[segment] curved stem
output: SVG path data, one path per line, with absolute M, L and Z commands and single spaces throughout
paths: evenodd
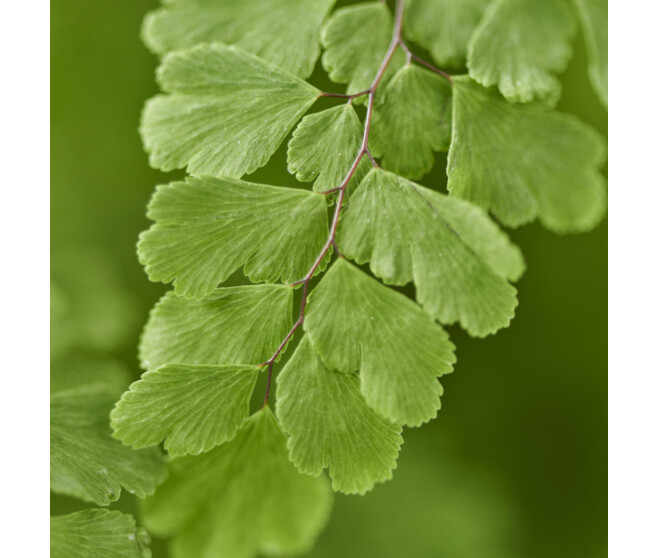
M 366 149 L 366 154 L 369 158 L 373 166 L 373 167 L 377 168 L 381 167 L 379 165 L 374 158 L 369 149 Z
M 350 181 L 364 156 L 370 157 L 373 163 L 377 166 L 368 149 L 375 94 L 397 48 L 404 44 L 401 37 L 402 21 L 404 6 L 404 0 L 398 0 L 396 7 L 395 24 L 391 42 L 369 89 L 364 92 L 350 95 L 323 93 L 319 96 L 346 98 L 351 101 L 353 98 L 364 94 L 368 94 L 367 112 L 364 127 L 364 131 L 360 148 L 346 176 L 338 187 L 321 193 L 325 195 L 334 192 L 338 192 L 336 206 L 331 223 L 327 240 L 307 274 L 301 279 L 289 285 L 293 287 L 299 285 L 303 285 L 302 297 L 300 311 L 296 321 L 282 342 L 271 357 L 259 366 L 268 366 L 268 378 L 263 407 L 268 404 L 274 363 L 284 349 L 296 330 L 302 325 L 304 321 L 309 289 L 309 284 L 312 278 L 329 251 L 335 244 L 337 227 L 347 188 Z
M 445 78 L 452 84 L 452 76 L 440 69 L 434 66 L 420 57 L 413 53 L 402 39 L 400 41 L 400 47 L 404 50 L 407 55 L 407 61 L 413 60 L 417 62 L 423 66 Z
M 320 97 L 342 98 L 351 100 L 355 98 L 369 94 L 372 91 L 369 89 L 363 91 L 352 94 L 345 94 L 326 92 L 321 92 Z

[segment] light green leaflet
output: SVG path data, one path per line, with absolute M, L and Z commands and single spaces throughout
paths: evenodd
M 327 206 L 324 196 L 302 190 L 257 184 L 232 179 L 231 178 L 189 178 L 184 182 L 176 182 L 158 188 L 149 206 L 148 217 L 156 223 L 139 238 L 138 254 L 151 280 L 174 283 L 176 294 L 199 299 L 209 294 L 239 268 L 244 267 L 244 273 L 254 282 L 293 282 L 305 276 L 324 244 L 328 233 Z
M 494 0 L 472 36 L 469 45 L 467 62 L 471 76 L 485 86 L 497 85 L 504 96 L 511 102 L 528 102 L 534 100 L 555 100 L 559 97 L 560 85 L 554 74 L 565 69 L 572 53 L 571 40 L 577 28 L 567 0 Z
M 450 67 L 457 67 L 463 65 L 466 55 L 468 41 L 474 29 L 482 17 L 489 0 L 411 0 L 406 10 L 403 28 L 404 33 L 410 40 L 427 49 L 438 64 Z
M 347 83 L 347 94 L 361 92 L 369 88 L 384 57 L 391 40 L 393 29 L 393 18 L 386 4 L 381 2 L 366 2 L 336 10 L 322 29 L 321 42 L 325 50 L 322 56 L 322 63 L 331 80 L 337 83 Z M 403 58 L 400 54 L 392 60 L 389 66 L 389 72 L 401 65 Z
M 383 285 L 341 258 L 333 265 L 310 295 L 304 326 L 312 344 L 327 368 L 344 372 L 360 370 L 361 390 L 367 403 L 383 417 L 405 425 L 417 426 L 435 417 L 439 408 L 442 389 L 436 377 L 451 372 L 454 361 L 454 346 L 449 340 L 447 333 L 422 310 L 415 302 Z
M 340 224 L 338 242 L 342 254 L 361 263 L 369 262 L 373 273 L 388 284 L 403 285 L 414 279 L 417 300 L 430 315 L 442 323 L 450 324 L 458 321 L 472 335 L 483 336 L 508 326 L 517 304 L 516 289 L 507 282 L 507 278 L 517 280 L 524 271 L 522 254 L 481 209 L 466 202 L 429 190 L 386 171 L 377 168 L 365 178 L 350 200 L 350 204 Z
M 586 40 L 589 62 L 589 75 L 593 86 L 603 104 L 607 107 L 608 102 L 608 0 L 574 0 L 580 20 L 582 29 Z
M 300 474 L 289 460 L 286 439 L 268 406 L 250 417 L 234 439 L 201 456 L 181 458 L 171 461 L 169 477 L 152 498 L 144 501 L 143 514 L 145 524 L 151 533 L 166 537 L 175 535 L 171 549 L 174 558 L 251 558 L 261 552 L 270 555 L 301 553 L 309 548 L 328 519 L 333 496 L 326 478 L 315 478 Z
M 154 449 L 136 451 L 112 439 L 108 415 L 117 397 L 100 384 L 60 392 L 51 396 L 50 411 L 50 454 L 51 490 L 76 497 L 105 506 L 118 499 L 122 487 L 142 498 L 153 493 L 157 484 L 165 478 L 165 467 L 159 452 Z
M 158 303 L 152 311 L 140 343 L 140 359 L 143 369 L 154 370 L 165 364 L 176 363 L 216 365 L 250 364 L 256 365 L 268 360 L 292 326 L 292 311 L 293 293 L 292 288 L 281 285 L 252 285 L 217 289 L 211 296 L 199 301 L 190 301 L 168 292 Z
M 515 227 L 539 218 L 546 227 L 556 232 L 581 232 L 593 228 L 605 214 L 606 192 L 604 180 L 597 170 L 606 157 L 603 140 L 595 130 L 569 115 L 555 112 L 540 111 L 533 107 L 509 104 L 493 89 L 485 89 L 466 77 L 454 78 L 453 105 L 453 137 L 448 158 L 448 188 L 453 195 L 472 201 L 493 213 L 504 224 Z
M 363 494 L 372 489 L 375 483 L 390 480 L 402 442 L 401 427 L 379 417 L 366 403 L 360 391 L 360 379 L 356 373 L 344 373 L 327 370 L 305 337 L 277 379 L 277 412 L 282 428 L 291 436 L 288 443 L 291 459 L 302 473 L 317 476 L 321 474 L 324 468 L 328 468 L 334 490 L 350 494 Z
M 387 85 L 384 91 L 384 102 L 378 105 L 373 114 L 370 151 L 377 157 L 382 157 L 382 166 L 386 169 L 409 178 L 420 178 L 432 169 L 434 162 L 433 151 L 447 151 L 450 145 L 451 133 L 451 85 L 446 79 L 425 69 L 409 64 L 400 69 Z
M 363 135 L 363 127 L 352 105 L 347 103 L 323 111 L 305 116 L 294 131 L 293 136 L 288 145 L 288 172 L 295 173 L 298 181 L 307 182 L 315 180 L 313 187 L 315 191 L 324 191 L 339 187 L 353 164 L 360 149 Z M 361 161 L 350 183 L 356 185 L 373 166 L 365 156 Z
M 158 95 L 147 102 L 143 112 L 140 130 L 153 167 L 166 171 L 187 167 L 188 172 L 197 175 L 221 175 L 238 178 L 266 164 L 296 122 L 318 97 L 319 91 L 314 87 L 272 64 L 235 47 L 215 43 L 169 53 L 158 70 L 158 79 L 162 88 L 169 95 Z
M 155 52 L 160 54 L 206 42 L 222 42 L 236 45 L 277 65 L 301 77 L 309 77 L 320 52 L 318 41 L 321 24 L 336 0 L 164 0 L 165 6 L 149 14 L 144 21 L 143 36 L 145 43 Z
M 164 447 L 171 456 L 176 456 L 206 452 L 232 438 L 249 415 L 249 404 L 259 369 L 255 366 L 236 365 L 214 366 L 170 364 L 144 374 L 141 380 L 132 384 L 129 391 L 125 392 L 110 415 L 115 438 L 136 448 L 159 445 L 164 439 Z
M 111 511 L 104 509 L 89 509 L 71 514 L 50 518 L 50 558 L 151 558 L 151 553 L 148 547 L 150 543 L 150 538 L 144 529 L 136 527 L 134 518 L 130 515 L 115 510 Z

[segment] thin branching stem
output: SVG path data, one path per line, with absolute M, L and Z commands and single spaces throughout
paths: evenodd
M 355 98 L 367 95 L 372 91 L 368 89 L 363 91 L 352 94 L 345 94 L 326 92 L 321 92 L 320 97 L 324 97 L 341 98 L 351 100 Z
M 401 38 L 400 41 L 400 47 L 406 52 L 407 56 L 407 62 L 413 60 L 417 62 L 428 69 L 438 74 L 446 79 L 452 83 L 452 76 L 449 74 L 431 64 L 412 52 L 406 44 Z
M 369 158 L 374 168 L 379 168 L 379 166 L 369 149 L 366 149 L 366 154 Z
M 375 96 L 377 90 L 397 48 L 404 45 L 401 34 L 404 5 L 404 0 L 398 0 L 396 5 L 395 24 L 391 42 L 378 69 L 371 85 L 366 91 L 350 95 L 343 94 L 323 93 L 319 96 L 346 98 L 351 102 L 353 98 L 364 95 L 368 95 L 367 110 L 361 146 L 346 176 L 338 187 L 323 192 L 321 194 L 338 193 L 334 212 L 327 239 L 316 259 L 307 273 L 303 278 L 289 285 L 291 287 L 303 285 L 300 311 L 297 319 L 284 339 L 271 357 L 259 366 L 268 368 L 268 377 L 266 391 L 263 406 L 268 405 L 274 363 L 286 346 L 296 331 L 304 322 L 310 282 L 312 278 L 332 247 L 336 248 L 336 235 L 339 218 L 342 210 L 348 185 L 355 173 L 363 157 L 367 155 L 376 167 L 377 165 L 368 148 Z
M 412 60 L 423 66 L 431 71 L 436 73 L 446 79 L 452 84 L 452 76 L 448 73 L 436 67 L 411 51 L 411 50 L 402 37 L 401 33 L 402 13 L 402 2 L 398 2 L 396 12 L 396 25 L 391 46 L 394 50 L 399 46 L 406 54 L 406 61 L 408 65 Z M 362 96 L 369 95 L 374 92 L 372 88 L 377 86 L 373 84 L 369 89 L 351 94 L 346 94 L 327 92 L 321 92 L 320 97 L 324 97 L 341 98 L 346 99 L 350 102 L 354 99 Z M 327 194 L 338 190 L 338 188 L 326 191 Z M 388 51 L 385 60 L 390 63 L 390 57 L 387 61 Z M 378 83 L 377 78 L 374 79 Z M 383 75 L 383 70 L 380 74 Z

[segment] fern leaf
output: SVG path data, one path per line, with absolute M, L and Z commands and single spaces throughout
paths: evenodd
M 210 294 L 235 271 L 243 267 L 246 275 L 254 282 L 295 281 L 305 274 L 325 242 L 327 234 L 327 205 L 323 196 L 300 190 L 250 183 L 238 180 L 206 177 L 193 178 L 159 187 L 149 206 L 148 217 L 156 222 L 150 230 L 142 234 L 138 248 L 140 259 L 152 281 L 173 282 L 177 294 L 192 298 L 199 299 Z
M 136 451 L 111 438 L 108 415 L 115 401 L 115 395 L 102 385 L 93 385 L 59 392 L 51 396 L 50 407 L 50 455 L 51 491 L 76 497 L 102 505 L 107 505 L 119 498 L 122 487 L 142 498 L 154 492 L 156 485 L 164 479 L 165 468 L 158 451 L 151 449 Z
M 167 95 L 158 95 L 147 102 L 142 116 L 141 133 L 153 167 L 167 171 L 185 167 L 192 175 L 221 175 L 238 178 L 244 174 L 252 172 L 265 164 L 297 121 L 315 101 L 320 93 L 317 89 L 284 70 L 239 48 L 213 43 L 171 53 L 165 57 L 157 72 L 160 85 Z
M 608 103 L 608 4 L 607 0 L 574 0 L 586 43 L 589 61 L 589 74 L 591 83 L 603 104 L 607 107 Z
M 403 285 L 414 279 L 418 301 L 432 317 L 447 325 L 458 321 L 472 335 L 480 336 L 489 334 L 509 324 L 517 304 L 516 291 L 507 281 L 506 277 L 518 278 L 523 270 L 523 261 L 520 253 L 482 211 L 460 200 L 451 199 L 377 168 L 369 174 L 353 195 L 339 231 L 339 240 L 342 252 L 359 263 L 369 262 L 373 273 L 388 284 Z
M 322 56 L 322 64 L 332 81 L 347 84 L 347 93 L 351 94 L 360 92 L 369 88 L 391 41 L 393 26 L 393 19 L 387 5 L 381 2 L 366 2 L 335 10 L 321 31 L 321 42 L 325 50 Z M 400 54 L 390 63 L 388 76 L 403 63 L 403 58 Z
M 486 89 L 465 77 L 454 78 L 453 107 L 453 136 L 448 159 L 448 188 L 452 194 L 476 203 L 493 213 L 504 224 L 515 227 L 538 218 L 546 227 L 557 232 L 577 232 L 589 230 L 601 220 L 605 211 L 606 197 L 604 181 L 598 170 L 605 157 L 603 141 L 596 131 L 569 115 L 508 103 L 494 90 Z
M 234 44 L 303 78 L 310 76 L 320 51 L 318 42 L 321 24 L 336 0 L 164 0 L 165 6 L 148 14 L 144 22 L 143 37 L 145 42 L 155 53 L 160 54 L 193 46 L 200 43 L 215 42 Z
M 291 459 L 302 473 L 319 476 L 326 467 L 332 479 L 332 489 L 349 494 L 363 494 L 372 489 L 375 483 L 390 480 L 402 442 L 400 426 L 380 417 L 366 403 L 360 391 L 360 378 L 354 373 L 345 373 L 327 370 L 305 337 L 277 379 L 277 413 L 283 429 L 291 436 L 288 443 Z
M 412 0 L 409 4 L 405 19 L 404 29 L 405 35 L 411 40 L 429 51 L 435 61 L 441 65 L 451 67 L 461 67 L 465 61 L 468 41 L 473 31 L 482 17 L 489 0 Z
M 125 392 L 110 415 L 115 438 L 135 448 L 140 448 L 157 445 L 164 440 L 164 447 L 171 456 L 203 453 L 233 438 L 249 414 L 249 403 L 256 381 L 259 369 L 255 366 L 236 365 L 214 366 L 171 364 L 146 373 Z
M 140 359 L 143 369 L 154 370 L 165 364 L 175 363 L 217 365 L 246 364 L 259 364 L 269 357 L 292 326 L 292 288 L 280 285 L 258 285 L 217 289 L 211 296 L 199 301 L 188 300 L 168 292 L 154 308 L 144 331 L 140 345 Z
M 441 386 L 436 377 L 450 372 L 455 361 L 454 348 L 446 332 L 410 299 L 384 286 L 343 259 L 339 259 L 329 270 L 310 295 L 306 320 L 304 325 L 312 344 L 327 368 L 347 372 L 360 371 L 361 389 L 366 401 L 376 412 L 392 421 L 411 426 L 417 426 L 435 417 L 440 405 Z
M 137 527 L 133 516 L 115 510 L 111 511 L 104 509 L 89 509 L 61 516 L 50 517 L 50 558 L 151 558 L 151 553 L 149 549 L 150 538 L 144 529 Z
M 352 105 L 346 104 L 305 116 L 294 131 L 288 146 L 288 171 L 294 173 L 299 181 L 306 182 L 315 181 L 313 187 L 315 191 L 325 191 L 339 187 L 354 162 L 362 143 L 363 127 Z M 372 166 L 368 159 L 362 159 L 351 181 L 353 187 L 365 176 Z
M 451 131 L 451 109 L 452 89 L 448 81 L 434 73 L 414 65 L 406 65 L 398 71 L 384 89 L 384 102 L 379 104 L 373 115 L 371 139 L 371 151 L 377 157 L 382 157 L 382 166 L 388 170 L 406 177 L 417 179 L 429 172 L 434 165 L 433 151 L 447 151 L 450 145 Z
M 566 0 L 494 0 L 470 40 L 467 63 L 471 77 L 485 86 L 497 85 L 504 96 L 511 102 L 526 102 L 534 100 L 558 101 L 561 85 L 554 74 L 564 70 L 572 54 L 571 41 L 576 30 L 575 21 Z
M 169 465 L 169 477 L 152 498 L 145 501 L 143 508 L 144 522 L 151 533 L 162 536 L 175 536 L 171 547 L 174 558 L 202 557 L 227 558 L 251 558 L 262 552 L 275 555 L 300 553 L 308 549 L 327 520 L 332 501 L 331 491 L 325 478 L 315 478 L 300 474 L 289 460 L 285 437 L 267 405 L 248 419 L 232 440 L 201 456 L 176 459 Z

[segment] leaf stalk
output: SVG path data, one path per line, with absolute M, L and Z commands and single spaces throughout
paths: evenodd
M 321 192 L 325 195 L 338 192 L 336 204 L 327 239 L 316 259 L 309 270 L 303 278 L 290 284 L 290 288 L 303 284 L 303 290 L 299 315 L 289 332 L 271 357 L 259 366 L 268 368 L 268 377 L 263 407 L 268 405 L 274 363 L 286 346 L 296 331 L 304 322 L 305 314 L 309 291 L 309 285 L 312 278 L 332 247 L 336 247 L 336 235 L 338 222 L 344 203 L 347 187 L 363 157 L 367 155 L 375 167 L 379 167 L 371 153 L 368 147 L 376 92 L 391 61 L 397 49 L 401 48 L 413 59 L 450 80 L 450 76 L 426 62 L 412 53 L 402 39 L 402 26 L 404 7 L 404 0 L 399 0 L 396 4 L 395 18 L 393 35 L 389 46 L 370 86 L 367 90 L 352 94 L 342 94 L 323 92 L 319 97 L 329 97 L 344 98 L 351 102 L 353 98 L 368 95 L 366 119 L 364 125 L 364 131 L 360 148 L 346 176 L 338 187 Z

